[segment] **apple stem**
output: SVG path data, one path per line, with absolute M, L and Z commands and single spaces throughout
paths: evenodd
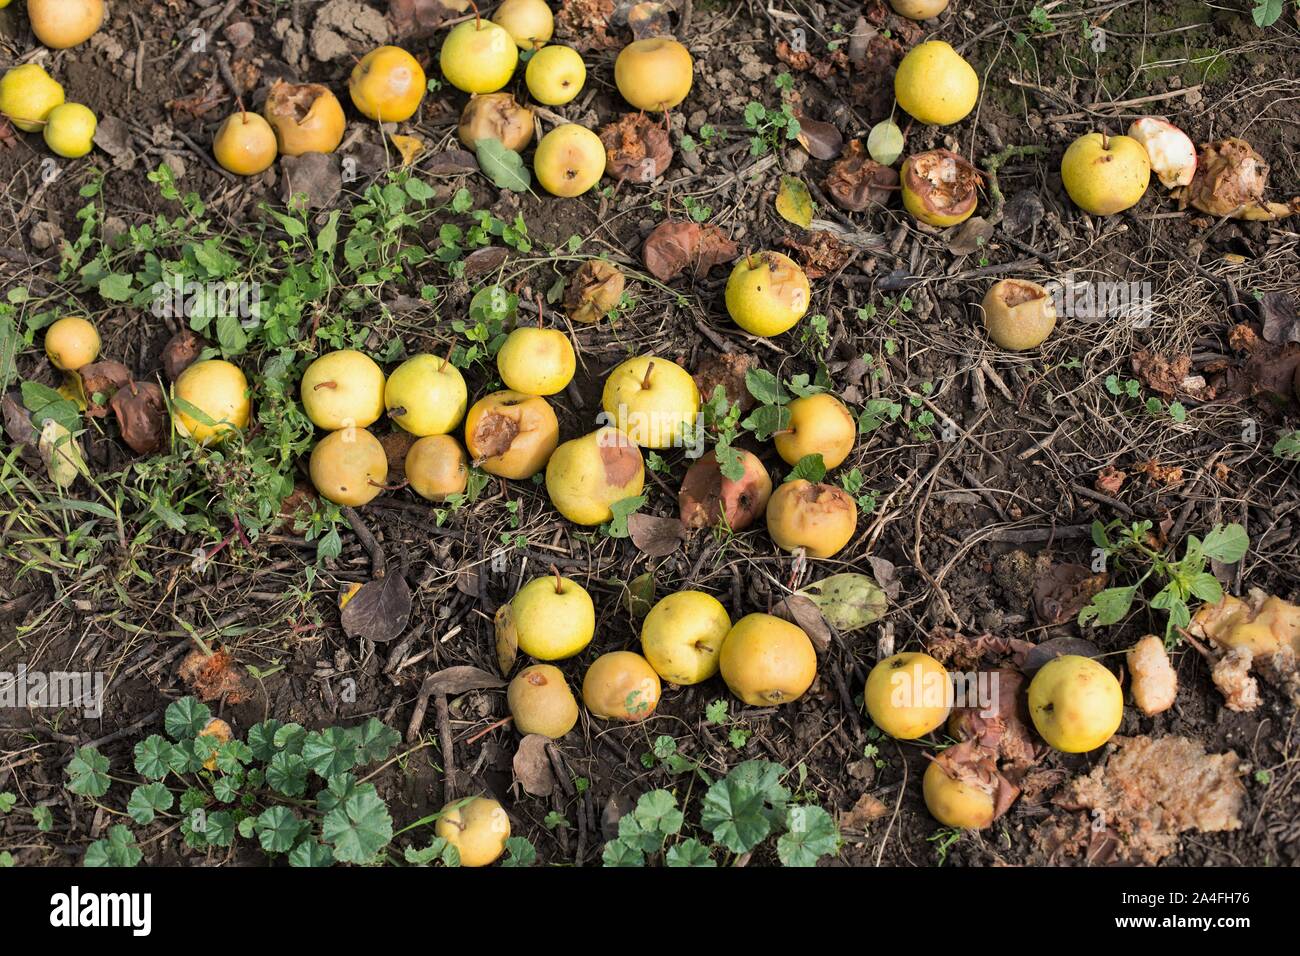
M 543 295 L 538 291 L 534 296 L 537 305 L 538 315 L 537 325 L 539 329 L 544 328 Z
M 481 28 L 481 19 L 479 10 L 476 4 L 471 0 L 469 4 L 475 15 L 475 29 L 477 33 Z
M 446 355 L 443 358 L 442 362 L 439 368 L 439 372 L 441 373 L 446 371 L 451 355 L 455 348 L 454 343 L 448 348 Z
M 563 583 L 561 575 L 556 565 L 552 564 L 550 568 L 555 578 L 555 594 L 563 594 Z
M 376 482 L 367 478 L 367 483 L 371 486 L 386 491 L 397 491 L 407 487 L 409 481 L 403 481 L 398 484 L 392 485 Z
M 1102 146 L 1103 150 L 1109 150 L 1109 140 L 1108 135 L 1105 129 L 1102 129 L 1100 133 L 1101 137 Z
M 334 381 L 327 381 L 325 382 L 321 382 L 313 386 L 313 390 L 318 390 L 322 388 L 327 388 L 332 389 L 337 388 L 337 383 Z
M 650 388 L 650 381 L 653 370 L 655 364 L 653 360 L 648 364 L 645 374 L 641 383 L 641 388 L 645 390 Z
M 747 250 L 745 254 L 746 265 L 749 270 L 755 269 L 752 250 Z
M 773 437 L 781 435 L 792 434 L 795 432 L 795 428 L 784 428 L 771 432 L 769 436 Z

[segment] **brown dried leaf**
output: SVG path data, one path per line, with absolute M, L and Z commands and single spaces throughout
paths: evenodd
M 1278 291 L 1265 293 L 1260 300 L 1259 309 L 1262 325 L 1262 338 L 1272 344 L 1280 345 L 1292 342 L 1300 342 L 1300 316 L 1295 303 L 1287 293 Z
M 160 386 L 154 382 L 131 382 L 114 394 L 110 402 L 110 407 L 116 419 L 123 441 L 138 454 L 145 455 L 156 453 L 166 447 L 170 425 L 164 394 Z
M 807 242 L 786 236 L 782 240 L 782 244 L 795 252 L 797 258 L 809 279 L 819 278 L 836 273 L 847 264 L 853 253 L 853 249 L 827 230 L 812 230 L 807 233 Z
M 756 400 L 745 385 L 745 377 L 750 370 L 759 366 L 756 357 L 750 353 L 728 352 L 712 354 L 699 363 L 693 377 L 701 396 L 706 401 L 711 398 L 718 385 L 723 385 L 728 403 L 739 404 L 742 415 L 756 407 Z
M 1072 619 L 1105 587 L 1109 576 L 1104 572 L 1094 574 L 1089 568 L 1076 564 L 1053 564 L 1037 573 L 1033 582 L 1033 604 L 1039 621 L 1048 625 L 1060 624 Z
M 341 624 L 348 637 L 380 643 L 391 641 L 400 636 L 407 626 L 412 605 L 412 596 L 405 578 L 399 573 L 391 573 L 366 583 L 348 602 L 341 614 Z
M 865 830 L 873 822 L 889 815 L 889 809 L 887 805 L 869 793 L 863 793 L 849 811 L 841 815 L 839 821 L 841 829 L 858 830 Z
M 630 538 L 641 552 L 651 557 L 663 557 L 677 550 L 685 537 L 685 529 L 682 520 L 639 513 L 634 513 L 628 517 L 628 529 Z
M 119 390 L 131 382 L 132 376 L 130 371 L 124 364 L 110 360 L 101 360 L 81 367 L 76 373 L 80 378 L 87 404 L 86 413 L 93 417 L 103 418 L 109 413 L 108 403 Z
M 490 246 L 478 249 L 468 255 L 464 261 L 464 277 L 468 279 L 496 271 L 507 260 L 508 252 L 505 247 L 497 246 Z
M 469 10 L 469 0 L 389 0 L 388 15 L 396 38 L 426 37 L 449 21 Z
M 832 167 L 825 181 L 826 190 L 836 204 L 847 211 L 862 212 L 874 205 L 886 206 L 899 186 L 899 174 L 894 168 L 884 166 L 871 159 L 864 143 L 860 140 L 853 140 L 847 146 L 842 157 Z
M 1099 472 L 1094 482 L 1094 488 L 1102 493 L 1113 496 L 1118 494 L 1127 478 L 1127 473 L 1108 465 Z
M 39 435 L 33 423 L 31 414 L 24 405 L 20 393 L 15 391 L 5 392 L 0 402 L 0 410 L 3 414 L 4 432 L 15 446 L 19 448 L 22 456 L 29 464 L 36 465 L 41 461 L 37 446 Z
M 635 40 L 638 40 L 673 35 L 670 15 L 676 4 L 654 0 L 644 0 L 633 5 L 627 15 L 627 22 Z
M 622 272 L 611 263 L 598 259 L 592 259 L 583 263 L 570 279 L 566 288 L 563 303 L 571 321 L 591 324 L 599 321 L 619 304 L 625 288 L 626 280 Z
M 735 259 L 738 247 L 717 226 L 685 221 L 669 220 L 659 225 L 648 237 L 643 248 L 643 258 L 648 271 L 660 281 L 668 283 L 690 267 L 696 278 L 703 278 L 713 267 Z
M 615 122 L 601 128 L 598 134 L 606 150 L 606 174 L 616 179 L 645 183 L 653 182 L 667 170 L 673 157 L 673 151 L 669 137 L 663 126 L 642 113 L 627 113 Z
M 162 349 L 161 359 L 164 371 L 168 379 L 173 381 L 191 364 L 196 361 L 207 345 L 205 340 L 189 329 L 183 329 L 171 338 Z
M 833 635 L 817 604 L 806 596 L 799 594 L 791 594 L 775 604 L 771 612 L 774 616 L 790 621 L 805 631 L 819 654 L 824 654 L 829 651 Z
M 550 796 L 555 790 L 557 783 L 547 751 L 550 739 L 540 734 L 530 734 L 522 738 L 512 762 L 514 780 L 530 795 L 540 797 Z
M 457 665 L 440 670 L 426 678 L 424 688 L 432 695 L 440 695 L 454 696 L 474 690 L 494 689 L 505 686 L 505 681 L 480 668 L 469 665 Z
M 610 22 L 615 10 L 614 0 L 564 0 L 555 15 L 556 34 L 580 51 L 608 49 L 625 45 L 620 38 L 610 33 Z
M 297 156 L 283 156 L 280 161 L 281 174 L 281 196 L 286 204 L 305 202 L 306 209 L 324 209 L 332 206 L 342 191 L 342 172 L 338 157 L 332 154 L 310 152 Z M 305 196 L 305 201 L 299 198 Z
M 500 671 L 503 675 L 508 675 L 513 668 L 518 654 L 518 633 L 511 605 L 507 603 L 501 606 L 494 615 L 495 643 L 498 663 Z

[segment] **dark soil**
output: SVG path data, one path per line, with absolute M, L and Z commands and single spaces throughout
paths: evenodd
M 754 158 L 743 116 L 748 102 L 779 103 L 777 45 L 802 29 L 816 61 L 827 61 L 871 3 L 695 1 L 681 36 L 696 58 L 696 87 L 671 122 L 701 145 L 657 182 L 566 200 L 496 191 L 478 172 L 429 172 L 454 137 L 463 95 L 443 86 L 402 129 L 428 144 L 416 167 L 445 198 L 462 186 L 503 221 L 523 214 L 535 251 L 505 268 L 526 304 L 578 265 L 561 247 L 577 234 L 584 256 L 604 253 L 630 273 L 637 306 L 614 324 L 574 327 L 579 376 L 554 402 L 564 440 L 591 430 L 605 374 L 623 358 L 652 351 L 692 369 L 721 350 L 749 352 L 784 380 L 825 363 L 836 391 L 858 412 L 871 397 L 900 402 L 901 417 L 861 439 L 840 473 L 858 468 L 877 503 L 846 550 L 804 572 L 805 581 L 882 559 L 896 568 L 898 594 L 885 621 L 833 639 L 809 694 L 785 708 L 744 708 L 719 680 L 666 691 L 652 718 L 626 727 L 583 717 L 557 749 L 572 779 L 550 800 L 511 787 L 515 744 L 502 691 L 471 691 L 429 708 L 404 748 L 427 744 L 374 777 L 399 829 L 469 791 L 496 795 L 544 862 L 599 865 L 607 811 L 659 786 L 676 790 L 696 821 L 702 780 L 642 759 L 663 734 L 713 779 L 745 759 L 766 758 L 798 771 L 798 793 L 841 816 L 869 793 L 889 811 L 863 829 L 844 828 L 843 865 L 1081 863 L 1048 854 L 1035 834 L 1065 813 L 1046 792 L 1022 800 L 990 830 L 967 833 L 941 853 L 919 786 L 934 741 L 899 742 L 872 734 L 860 694 L 881 642 L 917 651 L 937 626 L 1031 640 L 1084 635 L 1110 656 L 1164 626 L 1163 614 L 1143 609 L 1108 629 L 1044 623 L 1032 600 L 1036 562 L 1090 564 L 1092 521 L 1149 519 L 1171 544 L 1232 520 L 1247 527 L 1252 548 L 1222 579 L 1233 594 L 1252 587 L 1300 600 L 1296 464 L 1271 454 L 1275 440 L 1300 422 L 1296 401 L 1179 395 L 1189 414 L 1181 423 L 1106 388 L 1109 377 L 1132 378 L 1136 351 L 1190 355 L 1199 374 L 1238 360 L 1228 333 L 1237 322 L 1258 322 L 1258 298 L 1272 292 L 1300 301 L 1300 239 L 1294 222 L 1221 222 L 1178 206 L 1155 181 L 1139 206 L 1109 219 L 1086 217 L 1065 196 L 1057 169 L 1066 144 L 1098 126 L 1116 133 L 1150 110 L 1181 126 L 1196 142 L 1241 135 L 1271 164 L 1270 199 L 1300 195 L 1300 35 L 1292 8 L 1267 30 L 1252 24 L 1246 0 L 1213 7 L 1185 0 L 1053 5 L 1042 28 L 1020 2 L 955 3 L 918 32 L 949 40 L 980 72 L 981 104 L 959 126 L 910 128 L 907 152 L 944 146 L 977 159 L 1014 145 L 1043 145 L 1046 154 L 1012 159 L 997 174 L 1002 193 L 1041 199 L 1043 216 L 1016 237 L 997 230 L 974 254 L 954 255 L 949 234 L 918 225 L 899 207 L 843 214 L 819 193 L 830 166 L 791 144 Z M 156 536 L 144 564 L 151 579 L 119 574 L 120 549 L 111 533 L 88 561 L 78 540 L 32 540 L 38 498 L 8 470 L 0 502 L 0 669 L 102 670 L 109 679 L 103 718 L 22 708 L 0 712 L 0 791 L 53 811 L 54 829 L 43 834 L 21 813 L 0 816 L 0 845 L 21 865 L 74 864 L 116 819 L 65 791 L 63 767 L 75 747 L 94 740 L 125 774 L 135 740 L 160 731 L 162 708 L 188 691 L 176 672 L 193 630 L 262 673 L 248 702 L 212 706 L 240 732 L 269 716 L 313 728 L 377 718 L 405 733 L 426 675 L 462 663 L 497 672 L 491 616 L 522 582 L 554 565 L 588 589 L 597 605 L 596 640 L 563 668 L 573 688 L 598 653 L 638 647 L 639 625 L 624 608 L 627 581 L 652 570 L 658 596 L 687 587 L 716 593 L 734 617 L 776 605 L 799 570 L 758 527 L 728 539 L 699 531 L 665 559 L 562 520 L 537 482 L 498 482 L 440 526 L 412 491 L 391 492 L 361 510 L 361 518 L 416 593 L 409 628 L 395 644 L 350 641 L 339 626 L 337 590 L 370 577 L 370 555 L 345 524 L 343 553 L 308 576 L 316 547 L 290 526 L 227 546 L 201 571 L 193 557 L 234 530 Z M 249 24 L 254 39 L 239 49 L 219 30 L 207 52 L 187 56 L 190 26 L 223 3 L 117 1 L 105 30 L 81 48 L 38 54 L 69 96 L 132 130 L 137 154 L 117 164 L 100 149 L 41 178 L 48 152 L 37 135 L 0 143 L 0 278 L 5 292 L 78 299 L 101 330 L 104 353 L 149 376 L 175 326 L 58 281 L 57 236 L 76 238 L 81 187 L 102 171 L 104 215 L 134 226 L 178 211 L 145 176 L 165 160 L 234 235 L 281 200 L 276 170 L 242 181 L 216 170 L 206 151 L 218 122 L 236 108 L 222 59 L 252 108 L 278 76 L 329 84 L 345 102 L 360 175 L 336 202 L 348 206 L 395 155 L 345 101 L 352 56 L 287 63 L 279 20 L 310 30 L 317 3 L 241 2 L 223 25 Z M 1183 642 L 1172 655 L 1181 683 L 1175 708 L 1151 720 L 1127 706 L 1121 734 L 1180 734 L 1241 756 L 1248 796 L 1239 831 L 1188 835 L 1164 865 L 1300 865 L 1300 744 L 1294 704 L 1268 684 L 1254 713 L 1227 711 L 1203 658 Z M 727 270 L 659 286 L 640 273 L 643 238 L 666 217 L 700 212 L 745 250 L 776 249 L 802 234 L 773 208 L 782 171 L 816 186 L 818 228 L 837 230 L 855 250 L 846 266 L 813 282 L 813 309 L 828 318 L 824 341 L 804 331 L 757 341 L 729 322 L 721 296 Z M 1006 354 L 986 342 L 976 307 L 991 280 L 1011 275 L 1041 281 L 1069 274 L 1080 279 L 1152 283 L 1157 308 L 1151 326 L 1062 321 L 1042 350 Z M 387 306 L 437 284 L 439 301 L 374 315 L 374 352 L 400 337 L 405 353 L 448 351 L 477 282 L 431 272 L 385 292 Z M 893 101 L 796 67 L 792 93 L 803 112 L 858 138 L 887 116 Z M 625 112 L 612 83 L 613 51 L 588 52 L 588 91 L 559 113 L 595 129 Z M 137 828 L 149 865 L 261 862 L 260 851 L 205 855 L 186 848 L 175 825 Z M 0 70 L 38 52 L 19 2 L 0 12 Z M 672 451 L 667 475 L 647 471 L 648 513 L 676 515 L 676 488 L 689 462 Z M 92 468 L 117 471 L 128 456 L 109 429 L 89 444 Z M 36 333 L 18 359 L 18 377 L 55 384 Z M 1047 756 L 1060 784 L 1105 757 Z M 1151 460 L 1184 473 L 1174 485 L 1135 473 Z M 788 470 L 768 444 L 751 443 L 778 482 Z M 1106 467 L 1130 473 L 1118 493 L 1095 490 Z M 405 44 L 436 75 L 436 40 Z M 472 398 L 498 387 L 481 368 L 466 374 Z M 728 697 L 731 722 L 709 724 L 705 706 Z M 1083 24 L 1105 32 L 1106 51 L 1093 52 Z M 411 241 L 436 244 L 437 220 Z M 889 71 L 866 79 L 890 91 Z M 777 862 L 768 845 L 751 862 Z

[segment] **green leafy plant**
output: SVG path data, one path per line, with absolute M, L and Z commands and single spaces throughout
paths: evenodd
M 1230 564 L 1242 560 L 1249 546 L 1248 534 L 1240 524 L 1217 525 L 1202 539 L 1194 535 L 1187 536 L 1182 558 L 1176 557 L 1174 548 L 1159 549 L 1151 532 L 1152 522 L 1146 520 L 1127 524 L 1117 520 L 1106 525 L 1094 521 L 1091 538 L 1115 576 L 1137 577 L 1132 584 L 1107 588 L 1097 593 L 1078 615 L 1079 626 L 1107 626 L 1115 624 L 1128 615 L 1149 580 L 1160 586 L 1149 602 L 1150 608 L 1166 612 L 1166 644 L 1178 643 L 1178 629 L 1187 627 L 1191 620 L 1190 600 L 1218 603 L 1223 597 L 1222 587 L 1214 576 L 1206 570 L 1209 560 Z

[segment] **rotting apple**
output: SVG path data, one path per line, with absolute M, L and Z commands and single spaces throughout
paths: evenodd
M 817 659 L 811 640 L 803 630 L 793 623 L 769 614 L 751 613 L 742 618 L 726 633 L 719 656 L 719 669 L 724 681 L 735 696 L 751 706 L 769 706 L 789 703 L 804 695 L 816 677 Z
M 597 183 L 604 171 L 606 160 L 604 145 L 593 131 L 576 124 L 565 124 L 556 127 L 541 138 L 534 155 L 534 171 L 541 186 L 555 196 L 570 198 L 583 194 Z
M 379 440 L 365 428 L 345 428 L 328 434 L 317 443 L 311 454 L 309 462 L 309 475 L 313 485 L 321 495 L 336 504 L 355 507 L 365 505 L 385 490 L 388 473 L 387 457 Z
M 633 722 L 645 719 L 653 713 L 658 704 L 661 692 L 661 685 L 658 673 L 644 657 L 631 651 L 616 651 L 601 655 L 590 665 L 584 677 L 582 688 L 583 701 L 589 712 L 598 718 Z
M 1031 680 L 1028 690 L 1028 705 L 1031 718 L 1037 731 L 1050 746 L 1065 753 L 1084 753 L 1102 746 L 1119 728 L 1123 715 L 1123 693 L 1119 682 L 1109 670 L 1097 661 L 1080 655 L 1062 655 L 1043 665 Z
M 561 330 L 530 326 L 519 326 L 508 334 L 497 354 L 496 364 L 503 383 L 511 390 L 531 395 L 547 396 L 562 392 L 572 379 L 576 371 L 576 356 L 568 335 Z
M 272 87 L 262 112 L 276 134 L 279 153 L 289 156 L 298 156 L 308 152 L 333 153 L 342 141 L 346 125 L 343 109 L 337 98 L 329 88 L 316 83 L 292 84 L 279 79 Z
M 252 176 L 262 173 L 274 163 L 278 152 L 277 138 L 274 131 L 264 117 L 256 113 L 238 112 L 228 117 L 218 128 L 213 141 L 213 152 L 218 163 L 229 172 L 242 176 Z
M 646 659 L 663 680 L 678 685 L 693 685 L 708 679 L 718 672 L 722 644 L 731 628 L 730 618 L 724 606 L 712 595 L 697 590 L 684 590 L 667 595 L 652 607 L 642 623 L 641 634 L 642 650 Z
M 68 372 L 74 372 L 95 361 L 100 352 L 101 340 L 98 331 L 90 321 L 80 316 L 65 316 L 52 323 L 46 331 L 44 341 L 46 355 L 55 368 Z
M 480 867 L 490 865 L 502 855 L 511 832 L 509 817 L 497 801 L 485 796 L 477 796 L 467 800 L 456 800 L 444 807 L 435 825 L 435 834 L 457 849 L 461 867 Z
M 1142 145 L 1146 152 L 1152 170 L 1167 189 L 1189 185 L 1194 178 L 1198 163 L 1197 151 L 1191 139 L 1182 130 L 1165 120 L 1157 117 L 1143 117 L 1131 123 L 1127 135 Z
M 936 227 L 947 227 L 961 223 L 972 215 L 977 205 L 980 174 L 972 164 L 957 154 L 946 149 L 935 149 L 908 157 L 903 164 L 900 176 L 904 206 L 917 220 Z
M 725 301 L 729 315 L 738 326 L 754 335 L 768 337 L 780 335 L 796 325 L 810 307 L 810 288 L 807 276 L 801 267 L 790 258 L 778 252 L 765 251 L 744 256 L 735 264 L 726 284 Z
M 939 661 L 927 654 L 918 652 L 904 652 L 893 655 L 878 662 L 868 675 L 864 689 L 864 706 L 873 723 L 883 732 L 897 739 L 909 740 L 918 738 L 941 726 L 947 718 L 953 699 L 951 682 L 947 671 Z
M 769 500 L 766 514 L 769 534 L 778 546 L 789 551 L 803 549 L 807 555 L 817 558 L 829 558 L 839 552 L 854 537 L 857 521 L 857 505 L 851 496 L 841 488 L 825 483 L 814 484 L 802 479 L 784 482 L 776 489 Z
M 490 474 L 509 479 L 527 479 L 541 471 L 557 447 L 559 427 L 555 413 L 545 398 L 504 389 L 485 396 L 471 407 L 465 421 L 466 448 L 475 465 Z
M 416 440 L 407 452 L 404 461 L 404 471 L 411 488 L 424 499 L 434 502 L 443 502 L 453 495 L 462 494 L 466 489 L 468 482 L 468 458 L 464 449 L 454 437 L 445 434 L 428 436 Z
M 459 370 L 446 358 L 424 353 L 407 358 L 389 377 L 385 387 L 384 399 L 389 417 L 405 430 L 419 436 L 450 433 L 464 418 L 468 402 L 467 386 Z
M 565 290 L 564 305 L 570 319 L 575 322 L 590 324 L 598 322 L 620 305 L 626 284 L 626 278 L 617 266 L 599 259 L 588 259 L 573 273 Z
M 356 64 L 349 78 L 349 92 L 355 107 L 367 118 L 382 122 L 401 122 L 410 118 L 418 109 L 427 89 L 426 76 L 418 61 L 407 51 L 399 47 L 386 45 L 371 51 Z
M 557 667 L 547 664 L 535 664 L 524 668 L 512 679 L 507 689 L 507 704 L 516 728 L 522 735 L 539 734 L 554 739 L 560 739 L 575 726 L 579 715 L 577 702 L 562 673 Z
M 494 22 L 476 17 L 454 26 L 444 40 L 439 55 L 439 65 L 444 76 L 451 85 L 465 92 L 482 94 L 498 91 L 508 83 L 518 63 L 519 49 L 514 39 L 506 29 Z
M 789 422 L 786 428 L 774 434 L 774 444 L 779 454 L 786 463 L 793 465 L 808 455 L 820 454 L 827 470 L 838 467 L 852 451 L 857 433 L 857 424 L 847 407 L 829 392 L 798 397 L 788 404 Z
M 1057 317 L 1055 302 L 1050 292 L 1042 286 L 1027 280 L 1006 279 L 993 284 L 986 293 L 982 303 L 983 321 L 987 333 L 994 343 L 1007 350 L 1018 351 L 1035 348 L 1042 344 L 1054 329 Z
M 757 456 L 743 449 L 731 449 L 739 458 L 743 471 L 739 479 L 730 479 L 723 474 L 714 449 L 710 450 L 688 468 L 678 495 L 680 518 L 688 528 L 723 527 L 735 532 L 744 530 L 765 513 L 772 491 L 772 482 L 767 470 Z
M 86 41 L 101 28 L 105 14 L 104 0 L 27 0 L 27 13 L 32 32 L 43 45 L 52 49 L 66 49 Z
M 930 40 L 913 47 L 902 59 L 895 73 L 894 88 L 898 105 L 919 122 L 934 125 L 949 125 L 959 122 L 969 114 L 977 102 L 979 90 L 979 78 L 972 66 L 945 41 Z
M 37 132 L 41 130 L 46 119 L 52 110 L 66 101 L 63 87 L 48 74 L 42 66 L 36 63 L 28 63 L 9 69 L 0 80 L 0 113 L 9 118 L 15 127 L 26 132 Z
M 994 794 L 972 782 L 964 781 L 948 773 L 938 760 L 932 760 L 923 776 L 922 787 L 924 800 L 931 815 L 943 826 L 965 829 L 982 829 L 992 824 L 995 812 Z
M 300 383 L 300 397 L 307 416 L 317 427 L 332 430 L 348 427 L 367 427 L 379 419 L 384 412 L 385 377 L 379 365 L 361 351 L 346 349 L 327 353 L 311 362 L 305 370 Z
M 231 432 L 244 428 L 249 421 L 251 405 L 247 380 L 238 366 L 222 359 L 210 359 L 192 363 L 177 378 L 173 385 L 173 393 L 176 403 L 174 421 L 177 432 L 203 445 L 220 442 Z M 199 413 L 201 418 L 191 415 L 191 409 Z
M 618 501 L 639 496 L 644 486 L 644 462 L 638 446 L 615 428 L 605 427 L 559 445 L 547 465 L 545 482 L 548 494 L 554 506 L 567 519 L 581 525 L 597 525 L 612 519 L 611 505 Z
M 1109 136 L 1102 131 L 1082 135 L 1072 142 L 1063 155 L 1060 170 L 1063 185 L 1072 201 L 1083 210 L 1094 215 L 1111 215 L 1137 205 L 1149 185 L 1151 166 L 1147 152 L 1137 140 L 1127 136 Z
M 568 46 L 551 45 L 539 50 L 530 58 L 525 71 L 525 81 L 530 94 L 537 102 L 550 106 L 561 105 L 571 102 L 581 91 L 586 81 L 586 66 L 580 54 Z
M 693 81 L 693 60 L 686 47 L 672 37 L 653 37 L 634 41 L 621 50 L 615 61 L 615 83 L 624 99 L 638 109 L 655 112 L 672 109 L 680 104 L 690 92 Z
M 66 158 L 77 158 L 87 155 L 93 147 L 93 141 L 97 126 L 97 118 L 91 109 L 79 103 L 62 103 L 48 113 L 42 133 L 44 140 L 53 153 Z
M 594 634 L 595 624 L 594 605 L 588 592 L 576 582 L 560 575 L 554 568 L 552 574 L 534 578 L 520 588 L 509 603 L 511 620 L 515 629 L 519 650 L 542 661 L 553 661 L 575 656 L 589 644 Z
M 505 29 L 521 50 L 538 50 L 551 40 L 554 30 L 554 18 L 549 6 L 544 0 L 504 0 L 492 16 L 493 22 Z
M 480 139 L 497 139 L 508 149 L 519 153 L 530 143 L 534 134 L 535 119 L 532 110 L 518 103 L 512 94 L 507 92 L 472 95 L 462 112 L 458 127 L 458 136 L 463 145 L 472 150 Z
M 664 449 L 682 445 L 690 439 L 697 427 L 700 407 L 699 391 L 691 375 L 675 362 L 653 355 L 645 355 L 626 360 L 614 368 L 607 377 L 602 392 L 602 406 L 609 419 L 608 423 L 618 428 L 634 442 L 644 448 Z

